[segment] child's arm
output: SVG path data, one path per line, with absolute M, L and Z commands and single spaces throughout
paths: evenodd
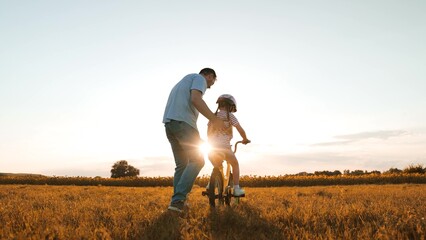
M 242 138 L 243 138 L 242 143 L 245 144 L 250 143 L 251 141 L 247 139 L 247 137 L 245 131 L 240 124 L 239 124 L 235 126 Z

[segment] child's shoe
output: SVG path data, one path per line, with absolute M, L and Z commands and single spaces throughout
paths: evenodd
M 240 188 L 234 188 L 234 189 L 233 193 L 234 197 L 244 197 L 245 195 L 245 193 L 244 189 Z

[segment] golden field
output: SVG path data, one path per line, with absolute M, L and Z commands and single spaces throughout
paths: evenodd
M 247 195 L 237 204 L 210 209 L 207 198 L 201 195 L 202 188 L 195 186 L 189 197 L 189 210 L 184 214 L 177 214 L 166 210 L 172 193 L 172 187 L 145 187 L 75 186 L 0 185 L 0 239 L 227 239 L 425 239 L 426 225 L 426 184 L 401 184 L 399 185 L 371 185 L 292 187 L 246 188 Z

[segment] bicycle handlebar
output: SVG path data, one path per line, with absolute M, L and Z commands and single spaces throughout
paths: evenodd
M 237 146 L 239 143 L 243 143 L 243 141 L 237 141 L 234 146 L 234 152 L 235 154 L 237 150 Z M 248 141 L 246 144 L 251 142 L 252 141 Z

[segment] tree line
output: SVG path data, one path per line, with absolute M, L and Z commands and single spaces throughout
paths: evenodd
M 373 174 L 377 175 L 384 174 L 401 174 L 405 173 L 408 174 L 412 173 L 425 174 L 426 172 L 426 167 L 421 164 L 412 164 L 407 167 L 403 169 L 393 168 L 388 169 L 387 171 L 381 172 L 377 170 L 370 171 L 364 170 L 344 170 L 343 173 L 339 170 L 331 171 L 326 170 L 324 171 L 316 171 L 313 173 L 304 172 L 300 172 L 296 174 L 287 174 L 284 176 L 338 176 L 342 175 L 353 176 L 369 175 Z M 112 167 L 111 172 L 111 178 L 134 177 L 139 176 L 140 170 L 136 168 L 131 165 L 125 160 L 120 160 L 115 163 Z
M 409 174 L 413 173 L 424 174 L 426 173 L 426 167 L 425 167 L 421 164 L 412 164 L 407 167 L 401 170 L 402 169 L 395 168 L 391 168 L 383 172 L 383 173 L 377 170 L 368 171 L 366 170 L 344 170 L 342 174 L 342 172 L 338 170 L 332 171 L 324 170 L 326 171 L 315 171 L 314 173 L 300 172 L 296 174 L 293 175 L 298 176 L 330 176 L 349 175 L 353 176 L 368 175 L 374 174 L 378 175 L 383 174 Z

